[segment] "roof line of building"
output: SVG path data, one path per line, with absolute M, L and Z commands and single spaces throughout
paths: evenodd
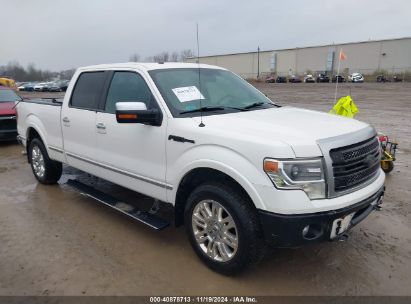
M 358 44 L 367 43 L 380 42 L 391 41 L 400 40 L 411 39 L 411 35 L 406 37 L 392 38 L 387 39 L 371 40 L 352 42 L 337 43 L 327 44 L 312 46 L 298 47 L 290 48 L 276 49 L 264 50 L 260 50 L 260 53 L 266 52 L 283 51 L 312 48 L 325 47 L 338 46 L 352 44 Z M 257 51 L 250 51 L 246 52 L 230 53 L 201 56 L 199 57 L 201 58 L 206 58 L 220 56 L 225 56 L 240 55 L 257 53 Z M 197 58 L 197 56 L 193 56 L 186 59 L 193 59 Z

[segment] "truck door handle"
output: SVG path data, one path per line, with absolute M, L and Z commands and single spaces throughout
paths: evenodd
M 67 118 L 69 117 L 65 117 L 61 120 L 65 123 L 69 123 L 71 121 Z
M 97 129 L 104 130 L 106 129 L 106 127 L 104 123 L 97 123 L 96 126 Z

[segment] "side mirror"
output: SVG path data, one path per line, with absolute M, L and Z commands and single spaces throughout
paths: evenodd
M 146 104 L 142 102 L 116 102 L 116 118 L 118 123 L 139 123 L 143 124 L 156 126 L 160 126 L 162 122 L 162 115 L 160 111 L 156 109 L 147 110 Z

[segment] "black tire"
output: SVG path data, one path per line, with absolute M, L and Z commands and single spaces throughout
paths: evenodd
M 199 257 L 208 267 L 217 272 L 227 275 L 232 275 L 237 274 L 243 271 L 251 265 L 256 263 L 262 259 L 266 249 L 266 245 L 263 239 L 257 212 L 255 208 L 246 196 L 228 184 L 224 183 L 206 183 L 199 186 L 189 195 L 185 209 L 185 228 L 190 242 L 194 250 Z M 197 204 L 205 200 L 212 200 L 218 203 L 227 211 L 234 221 L 236 228 L 236 234 L 238 241 L 238 245 L 235 253 L 229 261 L 217 261 L 208 256 L 199 245 L 194 235 L 192 220 L 193 213 Z
M 394 163 L 391 161 L 386 161 L 388 162 L 384 162 L 388 165 L 386 166 L 383 165 L 381 166 L 384 172 L 386 173 L 390 173 L 394 168 Z
M 59 162 L 50 159 L 48 155 L 47 151 L 42 141 L 38 138 L 34 138 L 29 144 L 28 155 L 32 170 L 34 175 L 39 182 L 43 184 L 55 184 L 60 178 L 62 174 L 62 164 Z M 41 175 L 37 174 L 35 169 L 33 160 L 32 155 L 33 157 L 33 150 L 37 148 L 40 150 L 44 161 L 44 173 Z

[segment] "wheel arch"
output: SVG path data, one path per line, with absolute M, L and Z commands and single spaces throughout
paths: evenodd
M 175 223 L 176 227 L 181 226 L 184 222 L 184 211 L 187 198 L 194 189 L 205 182 L 223 182 L 228 184 L 247 197 L 254 208 L 262 208 L 260 198 L 250 183 L 226 170 L 209 167 L 196 167 L 185 173 L 179 182 L 174 201 L 175 215 Z
M 30 164 L 29 151 L 29 149 L 31 141 L 35 138 L 39 138 L 43 143 L 45 146 L 47 151 L 47 146 L 45 140 L 44 141 L 44 136 L 38 128 L 32 125 L 31 125 L 27 128 L 26 135 L 26 145 L 27 159 Z

